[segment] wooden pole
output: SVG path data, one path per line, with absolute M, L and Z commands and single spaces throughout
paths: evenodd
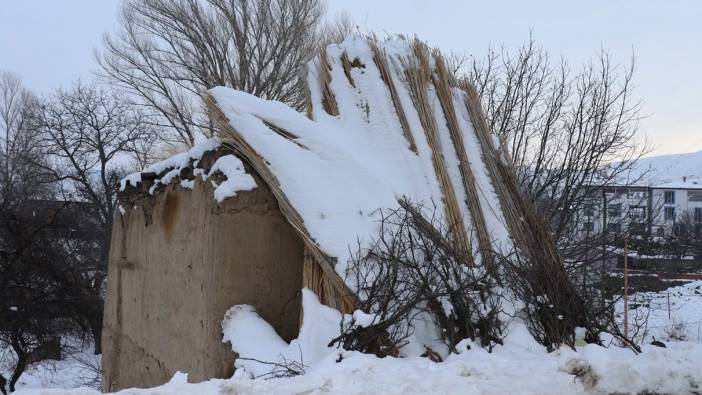
M 625 236 L 624 243 L 624 334 L 627 339 L 628 337 L 628 237 Z

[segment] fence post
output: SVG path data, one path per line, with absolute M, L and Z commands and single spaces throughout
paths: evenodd
M 667 300 L 668 316 L 669 320 L 671 319 L 670 302 L 670 292 L 667 292 Z
M 624 236 L 624 337 L 629 338 L 629 238 Z

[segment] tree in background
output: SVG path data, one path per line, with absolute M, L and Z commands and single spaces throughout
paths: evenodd
M 0 240 L 2 244 L 0 251 L 0 343 L 13 351 L 14 361 L 2 361 L 13 363 L 14 368 L 9 381 L 10 390 L 14 391 L 16 382 L 30 364 L 45 359 L 59 359 L 66 344 L 61 342 L 61 336 L 80 336 L 80 319 L 75 315 L 76 310 L 91 307 L 85 305 L 85 300 L 75 298 L 80 282 L 75 281 L 79 268 L 74 265 L 60 235 L 72 221 L 67 215 L 69 203 L 38 199 L 35 195 L 16 194 L 4 197 L 3 204 L 0 208 Z M 36 184 L 37 179 L 21 179 L 20 184 Z M 22 192 L 37 188 L 22 188 Z
M 655 252 L 666 257 L 677 259 L 685 259 L 702 261 L 702 212 L 692 209 L 688 209 L 678 214 L 670 232 L 665 232 L 664 236 L 656 238 L 658 249 L 654 249 Z
M 152 118 L 114 93 L 94 85 L 86 85 L 78 82 L 70 90 L 59 90 L 43 103 L 41 112 L 42 148 L 52 157 L 52 162 L 46 169 L 59 181 L 66 181 L 64 191 L 70 199 L 89 202 L 94 206 L 94 215 L 101 229 L 105 229 L 108 234 L 107 239 L 109 243 L 109 232 L 116 207 L 116 195 L 119 181 L 128 168 L 142 167 L 149 163 L 157 129 L 153 125 Z
M 325 5 L 322 0 L 127 0 L 122 4 L 119 33 L 104 37 L 104 49 L 98 56 L 103 75 L 116 86 L 130 93 L 136 103 L 159 115 L 157 125 L 167 127 L 174 132 L 162 137 L 165 141 L 176 144 L 193 145 L 197 137 L 213 133 L 199 98 L 203 90 L 217 86 L 225 86 L 250 93 L 262 98 L 281 101 L 299 109 L 304 106 L 305 94 L 298 78 L 299 70 L 315 53 L 326 37 L 342 37 L 352 26 L 348 17 L 340 17 L 332 27 L 324 26 Z
M 29 159 L 40 158 L 38 147 L 40 136 L 36 115 L 36 111 L 39 105 L 38 99 L 22 85 L 21 80 L 16 75 L 0 70 L 0 189 L 4 197 L 16 192 L 18 188 L 39 187 L 34 185 L 26 185 L 20 182 L 22 178 L 38 178 L 38 170 Z M 24 191 L 19 193 L 30 195 L 41 191 Z
M 637 139 L 638 123 L 641 117 L 641 102 L 633 98 L 634 59 L 627 67 L 615 65 L 607 52 L 601 51 L 596 59 L 573 71 L 564 60 L 553 62 L 549 53 L 531 40 L 514 53 L 490 50 L 486 58 L 467 61 L 466 57 L 453 57 L 454 68 L 459 71 L 466 70 L 465 75 L 478 91 L 489 127 L 502 140 L 513 159 L 523 191 L 548 220 L 554 235 L 565 251 L 580 253 L 572 244 L 577 242 L 574 220 L 578 212 L 591 197 L 584 193 L 588 185 L 603 186 L 636 182 L 628 178 L 628 174 L 637 160 L 648 151 L 648 147 Z
M 19 78 L 12 74 L 0 71 L 0 345 L 14 351 L 14 369 L 9 381 L 10 390 L 14 390 L 15 384 L 31 360 L 48 344 L 56 344 L 55 339 L 71 326 L 66 317 L 66 302 L 61 291 L 63 287 L 56 281 L 67 268 L 63 264 L 63 251 L 52 230 L 64 205 L 60 204 L 47 206 L 55 192 L 55 185 L 39 164 L 48 162 L 40 147 L 41 133 L 37 115 L 39 104 L 37 98 L 23 87 Z
M 106 277 L 109 244 L 119 182 L 129 168 L 140 167 L 149 161 L 154 138 L 157 134 L 151 118 L 122 98 L 97 86 L 78 83 L 68 90 L 60 90 L 42 101 L 27 91 L 16 76 L 2 72 L 0 80 L 0 344 L 12 351 L 10 363 L 14 366 L 9 382 L 11 391 L 24 371 L 30 364 L 61 353 L 68 343 L 60 338 L 92 337 L 96 353 L 101 352 L 101 339 L 104 281 Z
M 141 167 L 149 161 L 154 140 L 157 133 L 151 117 L 144 114 L 143 110 L 110 92 L 93 85 L 86 85 L 78 82 L 70 90 L 59 90 L 41 105 L 41 148 L 51 160 L 41 168 L 62 186 L 62 200 L 80 203 L 82 208 L 71 213 L 76 223 L 77 238 L 66 235 L 66 249 L 72 252 L 68 255 L 75 260 L 74 266 L 81 268 L 79 285 L 75 288 L 77 299 L 84 299 L 84 303 L 75 313 L 82 316 L 89 327 L 95 342 L 95 353 L 101 353 L 100 341 L 102 325 L 102 291 L 107 272 L 107 264 L 113 219 L 116 209 L 116 197 L 120 180 L 126 173 L 127 168 Z

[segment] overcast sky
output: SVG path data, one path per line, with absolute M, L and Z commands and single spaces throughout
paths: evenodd
M 330 15 L 342 9 L 348 10 L 361 29 L 378 32 L 380 36 L 395 33 L 416 34 L 433 45 L 481 56 L 490 44 L 504 44 L 508 49 L 516 47 L 528 39 L 530 28 L 538 42 L 556 56 L 563 56 L 574 66 L 596 55 L 600 48 L 606 48 L 620 63 L 626 63 L 633 52 L 636 56 L 636 95 L 645 101 L 644 112 L 649 115 L 641 124 L 642 135 L 646 135 L 656 148 L 654 155 L 702 150 L 702 0 L 681 1 L 593 0 L 583 3 L 544 0 L 484 1 L 333 0 L 329 2 Z M 118 0 L 0 0 L 0 68 L 17 72 L 28 87 L 43 94 L 79 78 L 89 79 L 95 67 L 93 52 L 100 44 L 102 34 L 115 29 Z

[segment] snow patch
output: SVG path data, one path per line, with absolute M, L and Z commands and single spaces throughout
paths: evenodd
M 215 188 L 214 196 L 219 204 L 227 198 L 235 196 L 237 191 L 251 191 L 257 186 L 253 177 L 245 172 L 244 166 L 240 159 L 233 155 L 225 155 L 217 159 L 212 167 L 207 177 L 210 177 L 218 171 L 222 173 L 227 179 Z
M 169 169 L 173 169 L 162 178 L 164 184 L 168 184 L 172 178 L 179 174 L 181 169 L 188 166 L 191 160 L 197 161 L 203 156 L 205 152 L 214 150 L 220 147 L 219 139 L 211 138 L 195 145 L 188 152 L 179 153 L 159 162 L 153 164 L 147 167 L 142 171 L 129 174 L 120 181 L 120 191 L 124 191 L 128 184 L 135 187 L 142 181 L 141 177 L 142 173 L 153 173 L 160 174 Z
M 328 347 L 329 342 L 339 334 L 339 327 L 342 317 L 340 312 L 320 303 L 316 295 L 308 289 L 302 289 L 303 322 L 298 338 L 293 340 L 289 344 L 279 337 L 274 328 L 256 313 L 254 308 L 248 305 L 237 305 L 228 310 L 222 323 L 223 333 L 223 341 L 231 343 L 233 351 L 239 355 L 235 362 L 236 371 L 234 377 L 245 377 L 249 378 L 262 377 L 269 374 L 276 368 L 275 364 L 286 365 L 291 361 L 299 364 L 302 368 L 318 362 L 336 353 L 336 349 Z
M 194 166 L 193 173 L 196 177 L 201 176 L 203 181 L 220 172 L 227 179 L 218 185 L 212 181 L 214 189 L 214 198 L 219 203 L 230 197 L 236 196 L 238 191 L 252 191 L 257 185 L 252 176 L 246 173 L 243 163 L 235 156 L 231 154 L 220 156 L 206 175 L 202 169 L 195 167 L 206 152 L 218 149 L 220 145 L 219 140 L 214 138 L 195 145 L 187 152 L 176 154 L 163 161 L 152 164 L 142 171 L 127 175 L 120 183 L 120 192 L 128 186 L 137 186 L 142 180 L 142 173 L 151 173 L 160 174 L 165 173 L 161 178 L 157 179 L 149 189 L 149 194 L 153 195 L 160 186 L 171 184 L 179 176 L 184 168 Z M 186 189 L 194 189 L 195 180 L 180 180 L 179 186 Z

